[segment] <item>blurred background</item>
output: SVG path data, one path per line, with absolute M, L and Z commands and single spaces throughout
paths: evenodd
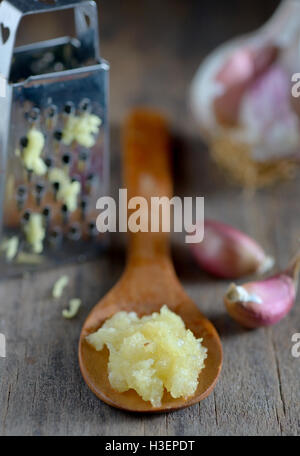
M 189 87 L 194 74 L 204 57 L 218 45 L 233 37 L 256 29 L 267 20 L 279 4 L 280 0 L 264 0 L 260 1 L 246 0 L 209 0 L 97 0 L 99 11 L 101 50 L 102 57 L 110 61 L 111 67 L 111 103 L 110 110 L 112 123 L 119 123 L 131 106 L 138 104 L 148 104 L 162 108 L 180 130 L 184 126 L 190 127 L 191 122 L 187 108 L 187 100 Z M 73 33 L 73 20 L 71 12 L 64 12 L 29 18 L 23 21 L 18 38 L 18 44 L 31 42 Z

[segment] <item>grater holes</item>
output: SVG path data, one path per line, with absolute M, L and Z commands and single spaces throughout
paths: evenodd
M 50 131 L 54 129 L 56 125 L 58 117 L 58 109 L 56 105 L 52 104 L 46 109 L 45 114 L 45 125 L 47 130 Z
M 50 157 L 46 157 L 45 159 L 45 163 L 48 169 L 51 169 L 54 165 L 53 159 Z
M 79 104 L 79 109 L 81 112 L 85 112 L 90 113 L 92 108 L 91 103 L 91 102 L 88 98 L 84 98 Z
M 96 224 L 94 221 L 90 221 L 88 224 L 88 233 L 92 238 L 96 237 L 98 233 L 97 229 Z
M 46 188 L 45 190 L 45 185 L 41 182 L 37 182 L 34 189 L 34 194 L 37 206 L 40 206 L 43 198 L 45 194 Z
M 64 225 L 68 224 L 69 223 L 70 215 L 68 208 L 69 207 L 65 204 L 64 203 L 61 207 L 62 220 Z
M 32 182 L 33 170 L 31 169 L 27 169 L 26 172 L 27 178 L 27 182 L 30 183 Z
M 30 220 L 31 212 L 29 209 L 25 211 L 22 216 L 22 224 L 25 224 Z
M 37 107 L 33 107 L 31 111 L 25 113 L 25 117 L 28 122 L 32 124 L 36 122 L 40 119 L 40 109 Z
M 71 180 L 72 184 L 74 182 L 81 182 L 81 178 L 80 175 L 74 174 L 76 175 L 72 176 Z
M 0 24 L 0 36 L 2 44 L 5 45 L 9 39 L 10 35 L 10 28 L 6 26 L 2 21 Z
M 55 134 L 53 135 L 55 140 L 59 142 L 62 140 L 63 134 L 62 130 L 57 130 L 53 133 Z
M 27 195 L 27 190 L 25 186 L 19 186 L 17 190 L 17 196 L 21 198 L 25 198 Z
M 60 187 L 60 183 L 56 181 L 57 182 L 53 182 L 52 185 L 54 195 L 54 199 L 56 202 L 57 198 L 57 195 L 59 191 Z
M 68 237 L 70 240 L 77 241 L 81 238 L 81 232 L 80 227 L 79 225 L 74 223 L 70 228 L 68 233 Z
M 61 159 L 62 160 L 62 164 L 65 165 L 69 166 L 71 164 L 72 160 L 71 154 L 69 153 L 64 153 Z
M 22 185 L 20 185 L 17 189 L 16 195 L 17 207 L 20 212 L 23 208 L 27 199 L 28 193 L 27 195 L 27 190 L 26 186 Z
M 80 202 L 80 206 L 82 210 L 82 211 L 86 211 L 86 210 L 88 206 L 88 198 L 86 197 L 82 197 L 81 201 Z
M 82 196 L 80 201 L 79 205 L 81 212 L 81 220 L 84 221 L 86 217 L 88 208 L 89 201 L 87 197 L 86 196 Z
M 64 112 L 65 114 L 70 115 L 74 113 L 75 111 L 75 106 L 73 102 L 70 101 L 66 103 L 64 107 Z
M 36 188 L 35 190 L 38 195 L 42 195 L 44 193 L 45 189 L 45 188 L 44 184 L 40 183 L 38 183 L 36 184 Z
M 51 215 L 51 207 L 49 206 L 45 206 L 42 211 L 42 214 L 46 221 L 48 223 L 50 219 Z
M 87 161 L 89 157 L 89 153 L 86 151 L 81 151 L 79 154 L 79 161 L 85 162 Z
M 99 163 L 94 161 L 94 145 L 83 144 L 77 136 L 69 145 L 66 139 L 68 135 L 68 124 L 72 134 L 72 128 L 83 131 L 83 136 L 90 125 L 98 116 L 94 111 L 94 101 L 88 98 L 81 97 L 76 103 L 67 98 L 63 102 L 48 98 L 46 106 L 38 107 L 34 102 L 22 104 L 23 116 L 27 121 L 26 130 L 19 135 L 16 144 L 16 155 L 22 166 L 22 174 L 17 184 L 26 186 L 27 194 L 24 204 L 17 210 L 16 199 L 18 186 L 15 187 L 15 210 L 18 214 L 18 222 L 22 235 L 27 231 L 27 226 L 31 224 L 30 212 L 40 214 L 46 235 L 45 242 L 45 249 L 59 250 L 54 247 L 58 242 L 60 246 L 66 241 L 71 241 L 81 240 L 93 242 L 98 234 L 95 224 L 89 225 L 91 215 L 91 205 L 90 196 L 94 194 L 97 181 L 97 175 L 96 170 Z M 34 149 L 34 141 L 39 134 L 41 144 L 43 135 L 45 140 L 43 148 L 39 155 L 42 171 L 28 160 L 30 149 Z M 74 185 L 74 198 L 68 199 L 68 184 L 72 190 L 71 184 L 77 181 L 80 185 Z M 18 199 L 22 200 L 22 191 Z M 78 189 L 75 197 L 75 189 Z M 64 172 L 64 177 L 60 171 Z M 79 125 L 78 129 L 76 121 Z
M 21 138 L 20 141 L 20 145 L 22 148 L 26 148 L 28 145 L 29 141 L 27 137 L 25 136 Z
M 86 179 L 85 186 L 86 191 L 89 196 L 92 192 L 95 180 L 95 174 L 93 173 L 89 173 Z
M 78 160 L 77 167 L 79 172 L 85 174 L 87 167 L 88 167 L 90 155 L 88 151 L 87 150 L 83 150 L 79 152 L 78 156 Z
M 50 233 L 49 236 L 49 241 L 51 246 L 52 244 L 52 247 L 56 247 L 59 246 L 62 241 L 63 237 L 63 234 L 60 228 L 59 227 L 55 227 Z
M 58 114 L 58 110 L 56 105 L 52 105 L 48 107 L 46 111 L 46 117 L 52 119 Z
M 90 28 L 91 26 L 91 19 L 89 15 L 85 14 L 84 13 L 84 17 L 86 24 L 87 28 Z

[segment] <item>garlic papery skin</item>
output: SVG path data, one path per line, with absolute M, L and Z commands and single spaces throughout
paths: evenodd
M 226 295 L 228 300 L 234 303 L 239 302 L 246 303 L 250 302 L 254 302 L 260 304 L 262 303 L 262 299 L 257 295 L 253 294 L 249 294 L 249 292 L 242 286 L 238 286 L 233 283 L 232 283 L 228 289 L 227 293 Z
M 257 328 L 272 325 L 278 322 L 287 314 L 294 304 L 296 295 L 296 286 L 294 278 L 284 272 L 268 279 L 256 282 L 250 282 L 242 286 L 238 286 L 231 284 L 224 298 L 225 305 L 230 316 L 243 326 L 249 328 Z
M 202 269 L 211 274 L 220 278 L 233 279 L 239 278 L 254 273 L 260 274 L 265 272 L 273 267 L 274 260 L 266 254 L 259 244 L 247 235 L 231 226 L 214 220 L 205 220 L 204 225 L 204 238 L 202 242 L 197 244 L 190 244 L 190 248 L 197 262 Z
M 262 44 L 251 38 L 247 44 L 244 37 L 240 37 L 228 42 L 215 49 L 201 64 L 191 84 L 190 97 L 190 105 L 195 118 L 198 124 L 208 137 L 218 134 L 225 127 L 239 127 L 239 113 L 240 105 L 244 95 L 249 87 L 261 73 L 265 70 L 273 63 L 277 56 L 277 46 L 268 43 Z

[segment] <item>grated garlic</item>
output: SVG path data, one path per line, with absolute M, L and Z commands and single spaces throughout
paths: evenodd
M 71 181 L 63 185 L 61 185 L 57 194 L 57 198 L 62 201 L 64 202 L 64 203 L 67 207 L 69 212 L 74 212 L 77 208 L 77 202 L 78 196 L 81 190 L 81 186 L 80 182 L 76 181 L 72 182 Z
M 69 281 L 69 280 L 68 276 L 64 275 L 58 279 L 54 285 L 52 293 L 53 298 L 58 299 L 62 296 L 64 288 L 68 285 Z
M 49 173 L 49 180 L 51 183 L 58 182 L 59 184 L 59 189 L 57 193 L 57 199 L 63 202 L 67 207 L 69 212 L 74 212 L 77 208 L 77 202 L 78 196 L 81 190 L 81 183 L 77 181 L 72 182 L 69 176 L 65 172 L 64 170 L 57 168 L 53 168 Z
M 87 148 L 90 148 L 94 146 L 96 142 L 94 135 L 98 134 L 102 121 L 99 117 L 93 114 L 84 113 L 80 116 L 74 116 L 72 115 L 68 116 L 63 132 L 63 143 L 68 146 L 74 141 L 76 141 L 81 145 Z
M 80 299 L 76 298 L 72 299 L 71 299 L 69 303 L 69 309 L 64 309 L 62 313 L 63 317 L 67 319 L 71 319 L 75 317 L 76 316 L 78 312 L 82 302 Z
M 63 185 L 70 180 L 69 179 L 69 178 L 63 169 L 57 168 L 53 168 L 49 171 L 48 178 L 51 183 L 57 182 L 61 185 Z
M 19 240 L 17 236 L 13 236 L 12 238 L 4 240 L 1 244 L 0 249 L 5 252 L 7 261 L 11 261 L 16 255 L 18 250 L 19 243 Z
M 202 344 L 202 339 L 196 339 L 193 333 L 185 327 L 183 320 L 176 314 L 169 310 L 167 306 L 163 306 L 160 311 L 161 312 L 139 318 L 136 313 L 119 312 L 105 322 L 99 330 L 89 335 L 86 339 L 97 351 L 101 351 L 106 344 L 110 352 L 108 366 L 109 381 L 113 389 L 122 392 L 133 389 L 146 401 L 150 401 L 153 407 L 160 406 L 164 392 L 164 388 L 175 398 L 192 396 L 196 391 L 198 384 L 198 375 L 204 367 L 204 361 L 207 357 L 207 350 Z

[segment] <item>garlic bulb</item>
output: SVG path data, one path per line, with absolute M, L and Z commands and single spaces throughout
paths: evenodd
M 204 225 L 204 238 L 202 242 L 198 244 L 191 244 L 190 247 L 195 259 L 202 269 L 218 277 L 225 278 L 236 278 L 255 273 L 261 274 L 267 271 L 273 266 L 274 262 L 273 258 L 269 257 L 258 243 L 242 232 L 229 225 L 213 220 L 205 220 Z

